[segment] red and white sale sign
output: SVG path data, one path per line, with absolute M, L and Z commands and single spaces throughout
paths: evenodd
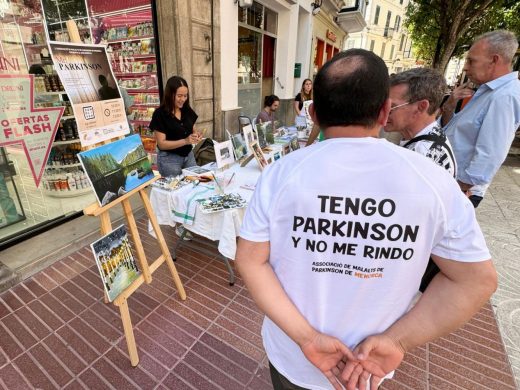
M 0 146 L 19 144 L 23 147 L 37 187 L 38 187 L 44 172 L 50 150 L 65 107 L 39 108 L 34 108 L 34 75 L 0 75 Z

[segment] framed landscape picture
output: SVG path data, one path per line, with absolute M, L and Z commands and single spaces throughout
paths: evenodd
M 110 302 L 112 302 L 118 296 L 141 274 L 133 257 L 125 225 L 122 225 L 90 245 L 98 267 L 105 291 Z
M 248 149 L 243 137 L 240 133 L 233 135 L 232 136 L 228 130 L 226 130 L 229 140 L 231 140 L 236 160 L 240 160 L 246 156 L 248 155 Z
M 140 136 L 138 134 L 86 151 L 77 154 L 83 167 L 95 192 L 98 201 L 101 206 L 106 205 L 120 196 L 140 186 L 153 178 L 154 176 L 148 156 L 143 146 Z

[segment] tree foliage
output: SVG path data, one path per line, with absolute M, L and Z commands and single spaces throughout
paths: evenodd
M 407 11 L 405 24 L 411 35 L 416 55 L 432 67 L 444 72 L 450 59 L 454 56 L 458 56 L 465 52 L 475 37 L 485 32 L 500 29 L 510 30 L 520 36 L 520 3 L 516 0 L 418 0 L 410 2 Z

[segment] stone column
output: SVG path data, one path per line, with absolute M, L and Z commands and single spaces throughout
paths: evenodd
M 157 11 L 162 73 L 164 84 L 172 75 L 179 75 L 187 80 L 190 91 L 190 103 L 199 116 L 196 126 L 198 130 L 207 129 L 207 135 L 217 139 L 222 138 L 220 91 L 220 79 L 218 68 L 220 61 L 220 44 L 218 38 L 220 34 L 220 0 L 201 0 L 183 1 L 157 0 Z

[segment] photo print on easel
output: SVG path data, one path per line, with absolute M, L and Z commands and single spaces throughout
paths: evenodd
M 103 206 L 154 178 L 150 161 L 142 143 L 140 136 L 138 134 L 89 150 L 78 153 L 78 157 L 89 180 L 95 192 L 99 204 Z
M 227 140 L 229 141 L 219 142 L 214 141 L 214 149 L 216 160 L 217 167 L 219 169 L 232 164 L 235 161 L 233 149 L 233 145 L 232 141 Z
M 122 225 L 90 245 L 96 261 L 107 297 L 110 302 L 114 301 L 140 274 L 136 261 L 133 257 L 127 231 L 125 226 Z

